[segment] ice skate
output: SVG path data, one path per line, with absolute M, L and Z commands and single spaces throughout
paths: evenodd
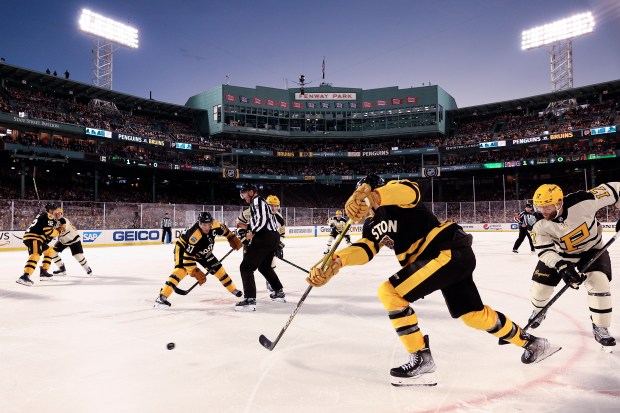
M 324 252 L 323 254 L 325 255 L 329 253 L 330 249 L 331 248 L 327 248 Z
M 86 271 L 87 276 L 88 275 L 92 275 L 92 270 L 89 266 Z
M 543 338 L 539 338 L 529 335 L 528 343 L 524 347 L 524 352 L 521 358 L 521 361 L 526 364 L 537 363 L 545 359 L 555 353 L 561 349 L 561 347 L 550 344 L 548 340 Z
M 66 276 L 66 269 L 64 265 L 61 265 L 58 270 L 54 271 L 53 270 L 53 275 L 64 276 Z
M 171 307 L 171 304 L 163 294 L 159 294 L 155 301 L 154 308 L 167 308 Z
M 16 283 L 21 284 L 27 286 L 31 286 L 33 285 L 33 281 L 31 280 L 27 274 L 23 274 L 17 281 L 16 279 Z
M 53 278 L 53 274 L 50 273 L 46 270 L 41 267 L 40 268 L 40 279 L 43 281 L 47 281 L 52 279 Z
M 235 305 L 235 311 L 242 312 L 251 312 L 256 311 L 256 299 L 254 298 L 245 298 L 245 299 L 239 302 Z
M 615 338 L 609 334 L 607 327 L 599 327 L 593 324 L 592 323 L 594 337 L 597 342 L 601 344 L 603 351 L 609 352 L 613 352 L 616 342 Z
M 271 300 L 274 301 L 279 302 L 286 303 L 285 296 L 285 294 L 282 289 L 275 291 L 272 293 L 270 295 Z
M 400 366 L 390 370 L 391 382 L 392 386 L 436 386 L 437 382 L 433 373 L 436 367 L 430 351 L 428 335 L 424 337 L 426 347 L 423 349 L 411 354 L 408 362 Z
M 530 326 L 531 329 L 535 329 L 539 327 L 542 322 L 546 317 L 546 313 L 542 314 L 541 316 L 537 318 L 539 312 L 535 310 L 534 309 L 531 315 L 528 320 L 528 323 L 531 323 Z
M 238 297 L 242 297 L 243 294 L 242 291 L 238 290 L 239 289 L 235 289 L 231 292 L 234 296 Z
M 514 249 L 511 251 L 514 253 L 518 253 L 518 250 Z

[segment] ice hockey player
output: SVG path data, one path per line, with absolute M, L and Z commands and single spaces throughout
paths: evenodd
M 328 223 L 331 229 L 327 244 L 327 247 L 323 254 L 327 254 L 331 248 L 333 242 L 343 230 L 346 225 L 347 221 L 343 216 L 342 210 L 337 210 L 336 215 L 329 218 Z M 350 235 L 346 234 L 344 238 L 348 245 L 351 245 Z
M 29 256 L 24 268 L 23 275 L 15 281 L 18 283 L 27 286 L 32 286 L 33 282 L 30 278 L 36 267 L 42 253 L 44 257 L 40 269 L 40 280 L 46 280 L 51 279 L 54 275 L 48 272 L 54 253 L 53 249 L 49 245 L 53 238 L 59 235 L 59 231 L 55 228 L 57 224 L 53 214 L 57 208 L 56 204 L 52 202 L 48 202 L 45 206 L 45 211 L 38 214 L 29 227 L 27 228 L 23 237 L 23 242 L 26 246 L 28 250 Z
M 92 275 L 92 271 L 88 264 L 83 252 L 83 247 L 81 241 L 81 237 L 78 231 L 72 223 L 64 216 L 64 212 L 62 208 L 59 208 L 54 211 L 54 216 L 57 222 L 57 228 L 59 232 L 58 239 L 53 248 L 54 252 L 53 261 L 60 268 L 52 273 L 55 275 L 66 275 L 66 269 L 62 260 L 59 255 L 64 250 L 69 247 L 74 258 L 82 267 L 85 271 L 87 275 Z
M 459 225 L 451 222 L 440 223 L 437 218 L 421 201 L 418 184 L 407 180 L 393 181 L 387 184 L 380 176 L 373 174 L 361 179 L 345 207 L 347 215 L 354 222 L 360 222 L 369 212 L 373 215 L 365 221 L 361 238 L 352 245 L 339 251 L 330 257 L 324 270 L 318 266 L 312 267 L 307 282 L 316 287 L 322 286 L 344 266 L 367 264 L 384 245 L 393 250 L 402 268 L 379 286 L 378 296 L 388 313 L 389 319 L 405 348 L 410 353 L 408 362 L 399 367 L 392 368 L 390 372 L 392 384 L 397 386 L 416 385 L 436 385 L 434 376 L 435 365 L 429 346 L 428 336 L 424 336 L 419 327 L 416 313 L 409 304 L 437 290 L 441 290 L 451 316 L 462 320 L 466 325 L 489 333 L 524 349 L 521 359 L 526 364 L 538 362 L 559 350 L 545 339 L 532 336 L 526 333 L 505 315 L 483 304 L 473 278 L 476 261 L 472 248 L 472 236 L 465 233 Z
M 244 288 L 244 299 L 236 304 L 235 311 L 256 311 L 256 285 L 253 273 L 258 270 L 274 290 L 270 295 L 271 301 L 286 302 L 283 287 L 271 264 L 280 239 L 279 224 L 274 214 L 264 198 L 259 195 L 257 186 L 251 183 L 244 183 L 240 190 L 240 196 L 250 207 L 249 228 L 245 238 L 250 241 L 240 265 L 240 271 Z
M 226 237 L 231 247 L 237 250 L 242 249 L 242 244 L 238 237 L 223 224 L 214 219 L 209 212 L 200 212 L 196 223 L 183 231 L 177 240 L 174 251 L 175 267 L 155 301 L 155 307 L 170 307 L 171 303 L 168 300 L 174 289 L 188 273 L 198 281 L 201 285 L 205 283 L 207 275 L 197 267 L 196 263 L 200 264 L 209 272 L 214 274 L 228 291 L 239 298 L 243 293 L 238 290 L 222 265 L 212 252 L 216 235 Z
M 606 250 L 583 274 L 578 270 L 588 262 L 603 246 L 601 224 L 597 221 L 596 214 L 599 209 L 612 205 L 620 209 L 620 182 L 608 182 L 586 191 L 579 191 L 564 196 L 561 188 L 553 184 L 543 184 L 536 191 L 533 198 L 534 205 L 542 217 L 534 225 L 531 233 L 539 257 L 539 261 L 532 276 L 531 299 L 534 309 L 529 319 L 533 321 L 531 328 L 537 328 L 547 315 L 536 316 L 549 301 L 555 287 L 562 280 L 576 290 L 583 283 L 587 291 L 587 300 L 595 340 L 604 347 L 613 347 L 617 343 L 608 330 L 611 324 L 612 302 L 610 287 L 612 272 L 610 256 Z M 620 230 L 620 220 L 616 225 L 616 231 Z
M 529 231 L 531 231 L 533 225 L 536 221 L 536 217 L 534 213 L 533 206 L 530 204 L 526 204 L 524 210 L 518 214 L 514 216 L 514 221 L 518 224 L 519 228 L 519 233 L 518 238 L 515 242 L 513 248 L 513 253 L 518 253 L 518 250 L 524 239 L 527 238 L 529 242 L 530 246 L 532 252 L 535 252 L 534 246 Z
M 285 236 L 285 221 L 283 216 L 279 211 L 281 206 L 279 198 L 275 195 L 269 195 L 266 200 L 275 216 L 280 226 L 279 231 L 280 236 L 280 240 L 276 249 L 274 258 L 272 261 L 272 268 L 276 269 L 276 258 L 280 259 L 284 258 L 283 249 L 285 245 L 282 240 Z M 269 283 L 270 282 L 266 282 L 267 289 L 271 292 L 273 292 L 273 290 Z

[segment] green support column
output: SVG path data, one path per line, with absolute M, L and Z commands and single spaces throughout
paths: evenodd
M 519 192 L 520 194 L 519 187 L 519 174 L 518 169 L 515 173 L 515 180 L 514 178 L 515 186 L 515 200 L 519 200 Z
M 98 194 L 98 190 L 99 184 L 98 186 L 99 179 L 99 175 L 98 170 L 95 170 L 94 179 L 94 202 L 98 202 L 99 201 Z

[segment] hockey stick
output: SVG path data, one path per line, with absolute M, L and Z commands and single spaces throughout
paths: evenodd
M 173 285 L 171 286 L 175 292 L 176 293 L 180 295 L 186 295 L 190 292 L 199 284 L 198 280 L 194 285 L 191 286 L 188 290 L 184 290 L 179 288 L 178 287 Z M 219 260 L 220 263 L 229 255 L 236 249 L 232 248 Z M 213 273 L 210 269 L 208 273 L 209 274 L 213 274 Z
M 294 309 L 288 320 L 274 341 L 271 341 L 262 335 L 258 338 L 261 345 L 270 351 L 272 351 L 275 347 L 285 332 L 313 287 L 312 285 L 309 285 Z M 343 238 L 350 228 L 353 222 L 349 219 L 345 227 L 338 237 L 328 253 L 322 260 L 321 267 L 324 271 L 329 260 L 335 252 Z
M 22 240 L 23 240 L 23 238 L 18 236 L 14 234 L 11 234 L 16 238 Z
M 301 267 L 290 261 L 283 258 L 278 258 L 282 261 L 302 271 L 307 274 L 309 273 L 309 271 Z
M 531 325 L 538 321 L 543 319 L 546 313 L 553 303 L 555 303 L 564 292 L 570 288 L 570 284 L 565 284 L 562 288 L 541 310 L 534 318 L 530 320 L 527 324 L 522 330 L 525 331 L 531 327 Z M 615 241 L 619 235 L 620 231 L 617 231 L 614 235 L 603 247 L 603 248 L 596 253 L 584 266 L 579 272 L 584 273 Z

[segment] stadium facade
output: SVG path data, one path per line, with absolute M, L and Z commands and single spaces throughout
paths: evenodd
M 507 182 L 515 185 L 513 197 L 520 200 L 537 181 L 553 177 L 573 183 L 576 173 L 586 177 L 586 187 L 617 173 L 618 107 L 620 100 L 620 80 L 537 96 L 458 109 L 454 98 L 437 85 L 407 88 L 390 87 L 366 90 L 325 85 L 304 89 L 249 88 L 222 85 L 189 98 L 185 106 L 136 97 L 0 62 L 3 108 L 0 112 L 0 133 L 3 137 L 2 161 L 6 165 L 18 162 L 23 170 L 32 162 L 58 162 L 92 171 L 95 196 L 102 176 L 136 175 L 152 182 L 153 201 L 160 189 L 155 182 L 185 181 L 208 182 L 210 195 L 241 180 L 258 180 L 262 182 L 331 185 L 350 184 L 372 169 L 387 178 L 431 178 L 433 195 L 438 200 L 449 194 L 471 199 L 471 182 L 480 187 L 500 187 Z M 517 111 L 525 116 L 544 112 L 550 102 L 572 98 L 584 107 L 610 102 L 609 115 L 614 120 L 592 127 L 537 131 L 531 134 L 529 129 L 510 130 L 509 118 Z M 93 125 L 76 115 L 73 105 L 85 107 L 93 98 L 113 102 L 119 109 L 119 117 L 149 118 L 158 125 L 173 121 L 197 132 L 191 141 L 165 131 L 131 129 L 116 130 L 103 121 Z M 16 137 L 29 135 L 40 142 L 59 140 L 69 147 L 76 142 L 89 142 L 127 152 L 120 155 L 62 148 L 56 145 L 18 143 Z M 54 109 L 18 109 L 29 102 L 15 96 L 46 95 L 57 105 Z M 484 139 L 457 140 L 461 126 L 478 122 L 488 129 Z M 585 148 L 576 153 L 572 144 Z M 270 174 L 267 170 L 285 171 Z M 506 139 L 499 135 L 508 132 Z

